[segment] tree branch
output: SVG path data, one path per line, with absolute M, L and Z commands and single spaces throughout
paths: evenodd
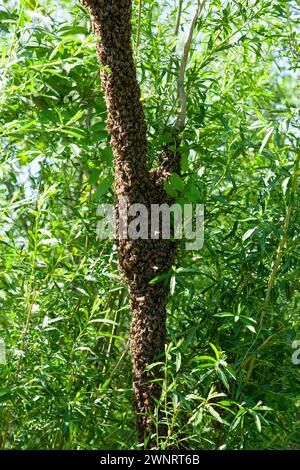
M 142 0 L 139 0 L 138 11 L 138 24 L 137 28 L 136 45 L 136 49 L 138 49 L 140 44 L 140 37 L 141 25 L 142 7 Z
M 185 43 L 182 56 L 179 70 L 178 85 L 178 98 L 180 102 L 180 110 L 179 114 L 175 123 L 175 127 L 178 133 L 182 132 L 185 126 L 186 115 L 187 109 L 187 105 L 186 94 L 184 85 L 185 75 L 191 43 L 192 41 L 194 29 L 198 18 L 206 2 L 206 0 L 201 1 L 197 0 L 197 8 L 193 17 L 191 21 L 190 26 L 189 32 Z
M 297 180 L 299 168 L 300 158 L 300 149 L 296 155 L 294 171 L 291 180 L 291 191 L 288 205 L 286 208 L 286 213 L 284 221 L 283 230 L 277 249 L 274 263 L 272 269 L 268 282 L 267 289 L 261 313 L 260 322 L 260 328 L 261 328 L 266 314 L 269 303 L 272 290 L 274 285 L 276 281 L 276 277 L 280 266 L 282 257 L 282 253 L 286 243 L 287 236 L 292 214 L 293 205 L 297 187 Z

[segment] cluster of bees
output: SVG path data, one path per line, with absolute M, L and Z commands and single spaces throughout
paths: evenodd
M 173 172 L 180 173 L 180 155 L 170 149 L 174 142 L 164 148 L 160 156 L 158 168 L 150 172 L 147 166 L 147 155 L 146 124 L 143 110 L 140 100 L 140 90 L 137 82 L 131 42 L 131 0 L 82 0 L 92 15 L 94 31 L 100 38 L 97 50 L 102 67 L 100 73 L 108 111 L 107 129 L 110 133 L 113 150 L 116 179 L 115 188 L 117 200 L 126 197 L 129 205 L 136 203 L 142 203 L 148 207 L 152 204 L 172 203 L 172 201 L 163 188 L 163 182 Z M 159 354 L 163 353 L 166 339 L 166 303 L 169 289 L 162 283 L 148 284 L 153 278 L 169 270 L 174 263 L 177 245 L 173 240 L 117 239 L 120 270 L 131 293 L 131 306 L 133 314 L 131 326 L 131 349 L 135 398 L 138 415 L 138 427 L 141 440 L 152 428 L 150 413 L 153 409 L 155 399 L 160 393 L 156 382 L 151 382 L 151 378 L 157 378 L 155 368 L 145 372 L 146 367 L 153 362 Z

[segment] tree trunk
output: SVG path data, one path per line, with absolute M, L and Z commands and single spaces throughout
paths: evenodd
M 140 100 L 140 91 L 136 76 L 131 39 L 131 24 L 132 4 L 131 0 L 81 0 L 92 16 L 94 30 L 99 39 L 97 51 L 101 64 L 110 70 L 101 69 L 100 74 L 108 111 L 107 128 L 111 135 L 116 179 L 115 188 L 117 202 L 126 196 L 128 206 L 140 202 L 149 208 L 151 204 L 159 204 L 172 202 L 163 189 L 163 180 L 175 171 L 180 172 L 180 159 L 178 153 L 170 151 L 167 145 L 161 155 L 161 166 L 150 172 L 147 166 L 147 153 L 146 124 L 143 110 Z M 154 430 L 151 415 L 155 407 L 155 400 L 159 398 L 160 388 L 158 382 L 151 382 L 157 375 L 157 370 L 145 371 L 146 367 L 155 361 L 158 355 L 163 354 L 166 340 L 166 305 L 168 290 L 162 283 L 150 285 L 149 281 L 158 275 L 169 270 L 174 261 L 176 252 L 176 243 L 169 240 L 139 240 L 121 239 L 117 235 L 117 242 L 119 257 L 119 268 L 130 290 L 133 316 L 131 326 L 131 351 L 133 367 L 133 379 L 139 438 L 142 440 Z

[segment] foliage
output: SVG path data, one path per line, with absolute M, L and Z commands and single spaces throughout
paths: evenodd
M 296 93 L 298 52 L 297 5 L 292 1 L 239 0 L 231 1 L 210 0 L 199 18 L 186 78 L 188 115 L 180 149 L 182 156 L 182 173 L 171 178 L 170 186 L 180 202 L 205 203 L 205 242 L 202 251 L 190 252 L 181 247 L 177 265 L 166 277 L 172 285 L 168 316 L 169 342 L 165 363 L 160 364 L 163 372 L 161 404 L 164 411 L 162 419 L 168 424 L 168 438 L 157 438 L 158 448 L 175 447 L 221 449 L 290 449 L 299 447 L 299 366 L 292 363 L 292 342 L 299 338 L 299 221 L 297 178 L 299 171 L 299 104 Z M 0 10 L 1 62 L 0 132 L 1 136 L 0 171 L 0 338 L 5 340 L 7 363 L 0 365 L 0 448 L 124 449 L 137 447 L 132 400 L 131 367 L 128 346 L 130 316 L 127 293 L 117 272 L 116 250 L 112 242 L 96 239 L 97 203 L 113 201 L 113 178 L 112 155 L 105 126 L 106 111 L 99 80 L 94 39 L 87 14 L 78 3 L 23 0 L 19 2 L 6 2 Z M 168 141 L 178 108 L 176 82 L 184 34 L 194 7 L 193 2 L 184 2 L 178 38 L 174 36 L 178 2 L 142 2 L 142 22 L 138 31 L 138 1 L 134 5 L 134 37 L 141 36 L 135 53 L 149 131 L 149 163 L 154 166 L 164 142 Z

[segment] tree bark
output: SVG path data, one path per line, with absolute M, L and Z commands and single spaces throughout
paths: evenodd
M 151 204 L 172 203 L 171 199 L 164 191 L 163 182 L 171 173 L 180 171 L 180 162 L 179 153 L 170 151 L 168 144 L 160 155 L 160 167 L 150 172 L 147 165 L 147 128 L 143 110 L 140 100 L 140 89 L 137 81 L 131 41 L 132 0 L 81 0 L 91 14 L 94 30 L 99 39 L 97 51 L 102 68 L 100 72 L 108 113 L 107 127 L 110 134 L 114 157 L 115 174 L 116 178 L 115 187 L 117 202 L 126 197 L 128 206 L 140 202 L 149 208 Z M 166 340 L 166 304 L 169 290 L 162 283 L 151 285 L 148 281 L 169 270 L 175 260 L 176 243 L 170 240 L 142 240 L 120 239 L 117 233 L 117 242 L 119 258 L 119 268 L 131 293 L 131 307 L 133 315 L 131 325 L 131 352 L 133 368 L 133 382 L 139 439 L 143 440 L 154 431 L 153 420 L 151 416 L 155 408 L 155 402 L 160 396 L 160 387 L 158 382 L 153 382 L 158 373 L 157 368 L 147 372 L 145 368 L 156 360 L 159 355 L 163 354 Z

